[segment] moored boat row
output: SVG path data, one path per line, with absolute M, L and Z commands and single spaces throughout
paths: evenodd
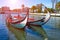
M 47 21 L 48 23 L 48 21 L 50 18 L 50 13 L 48 12 L 45 17 L 41 18 L 43 19 L 35 20 L 31 19 L 33 18 L 29 19 L 29 10 L 28 12 L 27 10 L 26 15 L 21 21 L 20 19 L 22 18 L 18 17 L 12 18 L 11 14 L 8 18 L 7 16 L 6 22 L 6 26 L 7 24 L 8 29 L 14 33 L 17 39 L 18 40 L 26 40 L 26 34 L 25 29 L 27 25 L 28 27 L 27 28 L 34 30 L 40 34 L 39 30 L 40 31 L 40 26 L 42 28 L 41 25 L 44 25 Z M 45 34 L 45 32 L 43 33 L 44 32 L 40 33 L 45 36 L 43 37 L 47 37 Z M 36 22 L 40 22 L 42 24 L 37 25 L 39 24 L 35 24 Z M 29 20 L 33 20 L 34 21 L 29 21 Z M 45 30 L 41 29 L 43 31 Z M 37 31 L 37 29 L 38 29 L 38 30 Z

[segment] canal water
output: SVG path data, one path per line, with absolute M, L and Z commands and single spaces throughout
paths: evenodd
M 46 32 L 48 36 L 49 40 L 60 40 L 60 17 L 51 17 L 49 21 L 44 25 L 42 26 Z M 8 28 L 6 27 L 5 20 L 5 14 L 0 14 L 0 40 L 8 40 L 9 39 L 8 36 Z M 33 31 L 29 29 L 25 30 L 27 31 L 27 38 L 25 39 L 30 40 L 42 40 L 42 38 L 37 34 Z M 12 36 L 13 38 L 15 37 L 13 36 Z M 11 33 L 11 35 L 12 35 L 12 34 Z M 11 38 L 11 40 L 12 40 L 12 39 Z

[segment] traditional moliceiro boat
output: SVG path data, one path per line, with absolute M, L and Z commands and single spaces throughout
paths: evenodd
M 50 18 L 50 13 L 48 12 L 45 17 L 42 18 L 42 19 L 30 22 L 27 22 L 31 24 L 36 24 L 36 22 L 40 22 L 39 26 L 40 25 L 44 25 L 47 21 L 48 23 L 48 21 Z
M 19 21 L 16 17 L 15 19 L 11 17 L 10 18 L 11 14 L 8 18 L 7 16 L 6 23 L 6 24 L 9 30 L 14 34 L 17 39 L 18 40 L 26 40 L 26 36 L 25 27 L 27 23 L 28 19 L 28 15 L 30 13 L 27 13 L 27 15 L 25 16 L 26 17 L 21 20 L 19 18 Z

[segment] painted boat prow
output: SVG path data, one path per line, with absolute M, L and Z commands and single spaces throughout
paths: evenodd
M 17 28 L 24 28 L 26 26 L 28 17 L 26 17 L 25 20 L 22 21 L 22 22 L 15 24 L 10 24 L 13 26 Z
M 50 18 L 50 13 L 48 12 L 45 17 L 42 18 L 42 19 L 30 22 L 27 22 L 33 24 L 34 24 L 38 22 L 40 22 L 40 25 L 45 25 L 43 24 L 47 23 Z

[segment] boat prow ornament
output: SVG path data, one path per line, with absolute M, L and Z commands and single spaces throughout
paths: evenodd
M 29 22 L 27 23 L 32 24 L 43 25 L 48 22 L 51 16 L 51 13 L 49 13 L 48 9 L 47 12 L 45 15 L 43 13 L 42 17 L 43 15 L 45 16 L 40 19 L 35 21 Z M 47 8 L 46 7 L 46 9 L 47 9 Z M 39 22 L 39 23 L 38 24 L 38 22 Z

